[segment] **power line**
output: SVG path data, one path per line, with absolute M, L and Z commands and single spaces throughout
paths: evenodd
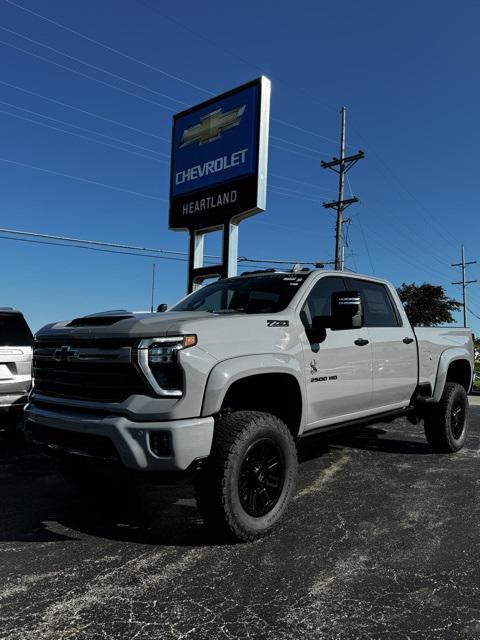
M 156 151 L 153 149 L 132 143 L 125 140 L 104 134 L 95 130 L 79 126 L 64 120 L 42 114 L 32 110 L 24 108 L 14 104 L 0 100 L 0 104 L 43 118 L 67 126 L 111 140 L 135 148 L 167 158 L 171 157 L 167 154 L 162 152 Z
M 0 234 L 9 234 L 7 235 L 0 235 L 0 238 L 13 240 L 37 242 L 41 244 L 48 244 L 54 246 L 59 246 L 75 248 L 82 248 L 108 252 L 123 255 L 136 255 L 157 258 L 168 258 L 177 259 L 180 255 L 185 262 L 188 253 L 184 251 L 173 250 L 158 248 L 146 247 L 121 243 L 116 243 L 94 240 L 84 239 L 61 235 L 48 234 L 7 228 L 0 228 Z M 307 264 L 311 265 L 324 264 L 333 264 L 332 262 L 319 260 L 315 261 L 275 259 L 251 258 L 244 256 L 238 257 L 238 262 L 243 262 L 262 264 Z M 219 256 L 211 255 L 205 255 L 206 258 L 218 260 Z M 22 238 L 16 238 L 11 236 L 25 236 Z
M 270 138 L 277 141 L 284 143 L 289 144 L 295 147 L 312 152 L 316 154 L 318 154 L 322 153 L 321 151 L 304 145 L 298 144 L 290 140 L 279 137 L 278 136 L 270 135 Z
M 269 147 L 273 148 L 288 152 L 289 153 L 305 158 L 309 160 L 316 160 L 316 158 L 312 155 L 307 155 L 306 153 L 299 151 L 287 148 L 287 147 L 281 145 L 270 143 Z
M 126 149 L 110 143 L 99 140 L 77 133 L 62 129 L 46 123 L 38 122 L 24 116 L 6 111 L 0 109 L 0 113 L 12 117 L 23 120 L 42 127 L 50 129 L 95 143 L 100 145 L 105 146 L 151 160 L 162 163 L 168 164 L 168 161 L 153 157 L 130 149 Z
M 437 219 L 425 206 L 404 184 L 382 157 L 377 153 L 379 152 L 372 151 L 373 156 L 379 166 L 383 167 L 385 173 L 389 173 L 390 175 L 409 197 L 409 198 L 415 202 L 419 210 L 422 214 L 422 216 L 429 226 L 429 228 L 434 230 L 447 244 L 451 245 L 452 238 L 443 233 L 443 229 L 437 220 Z M 352 127 L 356 130 L 356 134 L 363 140 L 366 140 L 359 132 L 357 128 L 354 126 Z
M 0 40 L 0 44 L 6 46 L 47 63 L 63 69 L 82 77 L 98 83 L 125 94 L 160 108 L 165 109 L 173 113 L 177 110 L 145 97 L 122 88 L 93 76 L 84 73 L 40 55 L 27 50 L 7 42 Z
M 53 47 L 24 35 L 14 30 L 0 26 L 0 29 L 47 49 L 57 54 L 84 65 L 95 70 L 127 83 L 138 88 L 170 100 L 182 106 L 189 106 L 189 104 L 185 102 L 157 90 L 138 83 L 106 69 L 90 63 L 80 58 L 71 55 Z
M 143 0 L 143 4 L 156 11 L 164 17 L 183 29 L 206 41 L 212 46 L 239 60 L 245 64 L 263 73 L 263 68 L 220 45 L 216 42 L 204 35 L 185 25 L 181 22 L 161 12 L 157 5 L 152 6 L 145 0 Z M 282 78 L 271 76 L 277 81 L 288 87 L 292 87 L 297 91 L 301 91 L 309 96 L 312 101 L 320 105 L 325 109 L 331 112 L 335 110 L 332 106 L 312 96 L 308 90 L 297 85 L 293 85 Z M 337 141 L 327 138 L 316 133 L 304 130 L 306 132 L 330 141 L 336 145 Z M 283 124 L 297 128 L 296 126 L 289 123 L 283 122 Z M 272 117 L 272 120 L 282 123 L 282 121 Z
M 105 188 L 129 194 L 138 196 L 157 201 L 167 202 L 168 201 L 164 198 L 126 189 L 89 179 L 71 175 L 25 163 L 1 157 L 0 156 L 0 161 L 17 166 L 34 170 L 74 180 L 91 184 Z
M 476 318 L 479 320 L 480 320 L 480 316 L 475 313 L 471 308 L 467 307 L 469 312 Z
M 283 191 L 276 187 L 272 185 L 268 185 L 267 188 L 269 191 L 276 195 L 293 198 L 297 200 L 301 200 L 314 203 L 314 204 L 318 205 L 318 199 L 310 198 L 307 196 L 298 195 L 295 193 L 291 193 L 287 190 L 288 191 Z
M 128 91 L 122 88 L 71 68 L 23 49 L 12 44 L 0 40 L 0 44 L 13 48 L 21 52 L 39 59 L 50 64 L 57 66 L 85 78 L 104 85 L 108 87 L 162 108 L 175 112 L 176 110 Z M 147 91 L 157 92 L 137 83 L 133 83 L 129 80 L 123 77 L 103 69 L 90 64 L 80 59 L 69 55 L 58 50 L 21 35 L 17 35 L 54 51 L 66 57 L 73 59 L 103 72 L 140 87 Z M 271 144 L 270 146 L 289 153 L 309 159 L 315 159 L 314 157 L 287 147 Z M 269 136 L 273 139 L 279 140 L 296 147 L 306 149 L 310 148 L 285 139 L 274 136 Z M 188 105 L 188 103 L 183 102 L 161 93 L 159 94 L 179 102 L 184 105 Z M 5 29 L 14 33 L 18 33 L 11 30 Z M 5 28 L 0 26 L 0 30 Z M 312 149 L 316 153 L 317 151 Z
M 81 249 L 113 254 L 134 256 L 141 257 L 152 258 L 156 260 L 159 259 L 175 260 L 179 261 L 186 262 L 188 258 L 169 256 L 164 256 L 155 254 L 141 253 L 137 253 L 126 251 L 122 251 L 110 249 L 106 249 L 97 247 L 86 246 L 70 244 L 58 242 L 51 242 L 46 240 L 42 240 L 29 238 L 16 238 L 8 236 L 4 236 L 0 235 L 0 239 L 21 242 L 46 245 L 55 246 L 59 246 L 69 248 Z
M 191 82 L 163 70 L 155 66 L 145 62 L 131 55 L 125 53 L 106 44 L 71 28 L 30 9 L 18 4 L 12 0 L 4 0 L 9 4 L 14 6 L 21 10 L 31 14 L 58 27 L 63 29 L 80 37 L 107 50 L 139 64 L 156 72 L 164 76 L 175 80 L 192 88 L 211 95 L 215 95 L 214 92 L 205 89 Z
M 162 74 L 170 78 L 206 93 L 210 95 L 215 95 L 215 92 L 190 82 L 178 76 L 169 73 L 126 53 L 112 47 L 90 37 L 80 32 L 55 21 L 39 13 L 22 6 L 10 0 L 5 0 L 10 4 L 20 9 L 36 16 L 89 41 L 110 51 Z M 283 120 L 276 118 L 272 118 L 273 121 L 316 137 L 336 144 L 335 140 Z M 165 94 L 161 94 L 168 98 L 177 102 L 182 102 Z M 99 69 L 111 75 L 117 75 L 103 69 Z M 121 76 L 116 76 L 128 82 L 133 83 Z M 140 86 L 148 91 L 154 91 L 141 85 Z M 60 55 L 67 55 L 67 57 L 72 57 L 59 51 Z M 85 62 L 77 59 L 83 63 L 92 66 Z M 41 46 L 48 46 L 40 43 Z M 334 109 L 329 106 L 328 109 Z M 285 81 L 280 79 L 282 83 Z
M 273 177 L 275 177 L 302 185 L 312 187 L 319 190 L 318 184 L 313 183 L 304 181 L 274 173 L 269 171 L 269 175 Z M 327 190 L 320 189 L 321 191 L 325 191 Z
M 60 235 L 47 234 L 6 228 L 0 228 L 0 233 L 4 233 L 32 237 L 75 243 L 94 245 L 118 249 L 125 249 L 146 252 L 152 252 L 177 255 L 181 255 L 188 256 L 187 252 L 139 246 L 121 243 L 115 243 L 102 241 L 83 239 Z M 218 256 L 207 255 L 206 257 L 213 258 L 217 258 Z
M 0 80 L 0 84 L 7 86 L 14 89 L 34 96 L 61 106 L 69 108 L 92 117 L 97 118 L 115 125 L 123 127 L 146 136 L 152 137 L 165 142 L 170 143 L 169 139 L 157 135 L 121 122 L 81 108 L 58 100 L 13 84 Z

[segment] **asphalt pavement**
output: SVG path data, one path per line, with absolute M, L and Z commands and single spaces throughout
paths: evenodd
M 434 455 L 423 437 L 423 428 L 401 420 L 366 428 L 302 447 L 298 492 L 283 526 L 271 536 L 254 544 L 226 545 L 206 528 L 197 512 L 190 487 L 160 488 L 134 481 L 127 494 L 85 497 L 64 482 L 51 461 L 12 437 L 0 438 L 0 640 L 89 640 L 270 639 L 275 640 L 356 639 L 425 640 L 480 639 L 480 398 L 472 398 L 471 428 L 466 447 L 458 455 Z

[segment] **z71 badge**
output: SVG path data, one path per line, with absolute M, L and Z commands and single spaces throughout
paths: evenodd
M 285 327 L 289 326 L 289 321 L 287 320 L 267 320 L 267 326 L 270 327 Z

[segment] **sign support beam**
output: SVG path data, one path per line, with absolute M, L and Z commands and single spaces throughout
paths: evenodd
M 218 227 L 199 230 L 190 230 L 190 238 L 187 294 L 199 288 L 204 280 L 213 277 L 233 277 L 237 275 L 238 253 L 238 225 L 230 221 L 221 228 L 223 234 L 222 241 L 222 264 L 204 266 L 204 239 L 206 234 L 219 230 Z

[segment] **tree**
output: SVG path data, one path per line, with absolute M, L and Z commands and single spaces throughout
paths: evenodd
M 403 304 L 408 317 L 413 326 L 436 326 L 442 324 L 453 323 L 452 313 L 461 309 L 462 305 L 453 299 L 447 297 L 443 287 L 425 283 L 418 286 L 414 283 L 410 284 L 403 283 L 398 289 L 398 293 Z

